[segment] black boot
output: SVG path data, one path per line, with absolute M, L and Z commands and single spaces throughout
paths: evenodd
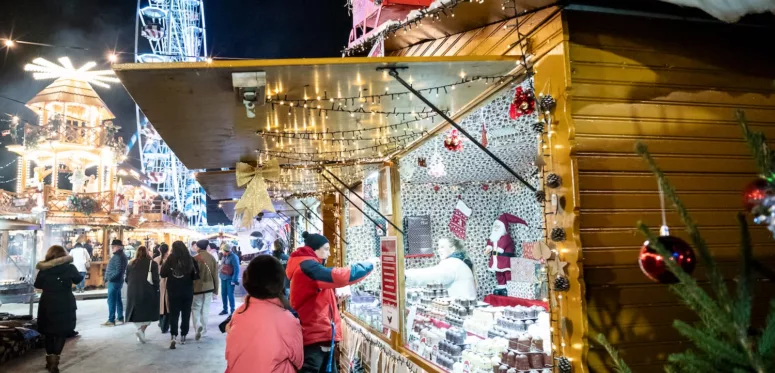
M 60 372 L 59 367 L 58 369 L 60 359 L 60 355 L 47 355 L 47 368 L 50 373 L 58 373 Z

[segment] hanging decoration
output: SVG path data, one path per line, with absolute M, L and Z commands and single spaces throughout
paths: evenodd
M 561 186 L 562 184 L 562 178 L 558 175 L 554 173 L 550 173 L 547 177 L 546 181 L 546 185 L 551 188 L 557 188 Z
M 566 292 L 570 289 L 570 283 L 567 277 L 561 275 L 557 277 L 556 278 L 554 282 L 554 289 L 555 291 Z
M 466 239 L 466 229 L 467 223 L 473 211 L 473 210 L 464 203 L 462 199 L 458 199 L 456 205 L 449 223 L 449 228 L 453 235 L 459 239 L 464 240 Z
M 555 242 L 560 242 L 565 241 L 566 237 L 566 234 L 563 228 L 557 227 L 556 227 L 552 229 L 551 234 L 551 240 Z
M 546 195 L 545 191 L 541 190 L 537 190 L 535 193 L 535 197 L 537 202 L 540 203 L 544 203 L 546 200 Z
M 488 191 L 489 189 L 489 185 L 487 184 L 482 184 L 481 189 L 484 191 Z
M 743 191 L 743 198 L 746 211 L 753 212 L 756 207 L 762 205 L 762 203 L 767 197 L 771 196 L 775 193 L 766 180 L 762 178 L 758 178 L 746 186 Z
M 450 151 L 458 152 L 463 150 L 463 143 L 459 133 L 457 129 L 452 129 L 449 133 L 445 135 L 443 143 L 445 148 Z
M 549 94 L 543 95 L 545 94 L 541 93 L 539 95 L 539 104 L 542 112 L 546 113 L 550 113 L 555 108 L 556 104 L 556 100 Z
M 536 133 L 541 134 L 543 133 L 544 129 L 544 122 L 542 121 L 538 121 L 534 123 L 533 122 L 532 128 Z
M 438 178 L 443 177 L 447 175 L 443 161 L 443 159 L 440 154 L 435 150 L 431 158 L 430 165 L 428 170 L 428 174 L 433 177 Z
M 480 144 L 481 142 L 482 146 L 487 147 L 488 145 L 487 131 L 486 126 L 484 122 L 482 122 L 482 130 Z
M 234 223 L 246 227 L 250 226 L 254 217 L 264 211 L 271 212 L 275 212 L 272 202 L 267 191 L 267 186 L 264 180 L 276 181 L 280 176 L 280 169 L 278 159 L 273 159 L 264 163 L 263 167 L 256 168 L 246 163 L 238 162 L 236 166 L 236 173 L 237 185 L 241 187 L 248 185 L 243 195 L 235 206 L 235 210 Z
M 68 197 L 67 202 L 68 206 L 68 210 L 77 212 L 82 213 L 88 216 L 92 214 L 95 209 L 97 204 L 95 200 L 90 197 L 86 196 L 80 196 L 75 194 Z
M 426 168 L 427 166 L 427 161 L 425 157 L 420 157 L 417 159 L 417 163 L 418 167 Z
M 659 185 L 659 190 L 662 218 L 662 224 L 658 240 L 662 245 L 670 254 L 670 260 L 674 261 L 688 274 L 692 273 L 696 264 L 696 259 L 693 249 L 683 240 L 677 237 L 671 236 L 666 221 L 666 215 L 664 203 L 664 194 L 661 185 Z M 645 241 L 641 248 L 639 258 L 639 264 L 642 271 L 649 279 L 665 284 L 678 283 L 678 278 L 668 270 L 663 257 L 656 252 L 651 246 L 649 241 Z
M 532 90 L 525 90 L 520 86 L 515 89 L 515 96 L 511 105 L 510 106 L 509 115 L 511 119 L 516 119 L 524 115 L 531 115 L 535 110 L 536 102 L 534 94 Z
M 559 359 L 558 357 L 558 369 L 560 373 L 572 373 L 572 366 L 568 358 L 564 357 L 560 357 Z

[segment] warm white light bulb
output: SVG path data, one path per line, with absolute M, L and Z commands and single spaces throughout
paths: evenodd
M 118 61 L 118 56 L 114 53 L 112 53 L 108 55 L 108 58 L 109 62 L 114 63 Z
M 4 41 L 4 45 L 9 48 L 15 46 L 15 42 L 13 40 L 9 39 L 5 39 Z

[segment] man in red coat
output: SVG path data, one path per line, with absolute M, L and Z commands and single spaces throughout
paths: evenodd
M 327 238 L 321 235 L 303 232 L 304 245 L 292 253 L 287 264 L 286 273 L 290 283 L 290 304 L 298 314 L 301 323 L 304 343 L 304 363 L 299 372 L 310 373 L 337 372 L 336 363 L 332 360 L 336 342 L 342 341 L 341 321 L 334 289 L 344 287 L 361 281 L 373 271 L 373 264 L 367 262 L 354 264 L 348 267 L 327 268 L 324 264 L 330 253 L 330 246 Z
M 490 236 L 486 243 L 486 253 L 490 256 L 488 266 L 489 271 L 495 272 L 497 284 L 494 294 L 499 295 L 507 295 L 506 290 L 507 282 L 511 280 L 511 258 L 516 256 L 515 244 L 510 235 L 509 224 L 522 224 L 528 226 L 525 221 L 511 214 L 505 213 L 496 219 L 493 225 Z

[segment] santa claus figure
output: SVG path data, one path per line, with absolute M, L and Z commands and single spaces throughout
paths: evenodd
M 494 294 L 499 295 L 506 295 L 506 288 L 507 282 L 511 280 L 511 258 L 516 256 L 515 244 L 510 234 L 509 224 L 522 224 L 528 226 L 525 221 L 511 214 L 504 213 L 495 220 L 492 227 L 491 233 L 486 243 L 486 252 L 489 257 L 488 270 L 495 272 L 497 284 Z

